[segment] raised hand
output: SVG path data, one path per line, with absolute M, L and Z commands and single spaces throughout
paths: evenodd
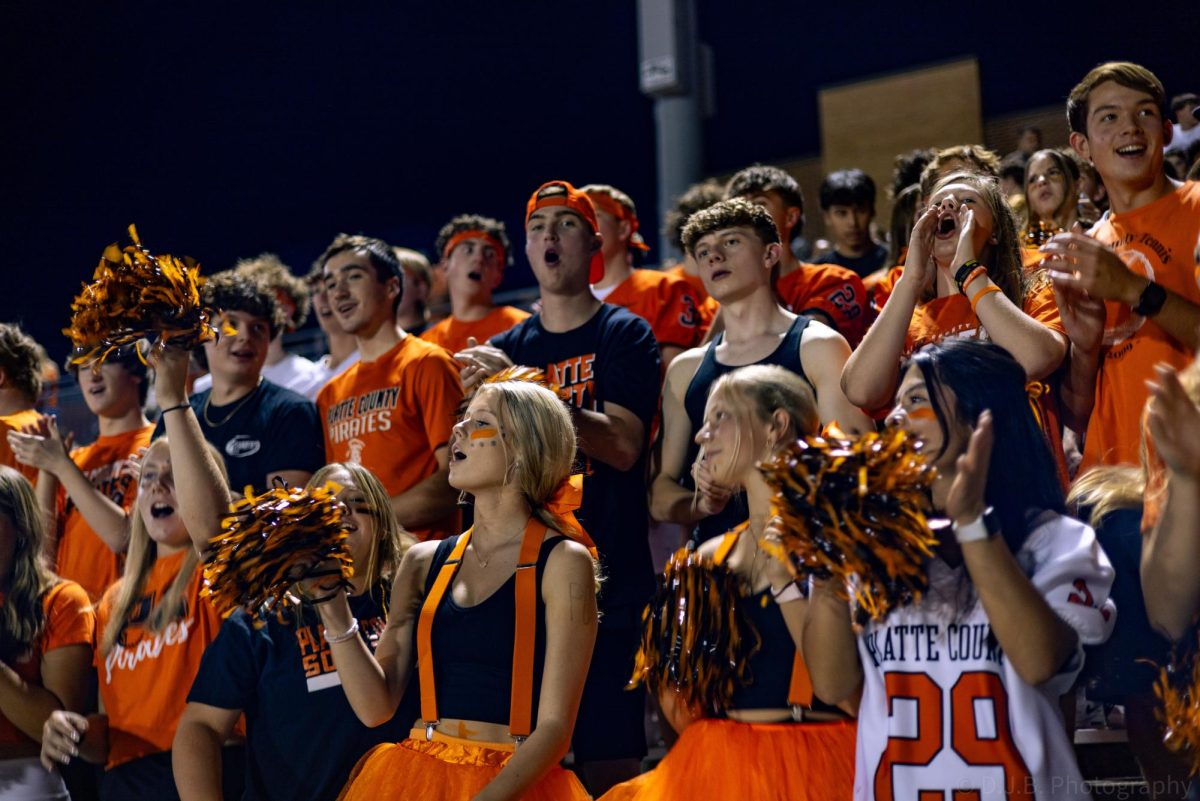
M 976 226 L 974 211 L 968 205 L 964 204 L 959 206 L 955 213 L 959 234 L 954 260 L 951 267 L 956 270 L 968 261 L 975 259 L 977 255 L 974 243 L 974 235 Z
M 1045 256 L 1042 262 L 1057 286 L 1066 286 L 1084 293 L 1092 299 L 1118 301 L 1130 306 L 1136 306 L 1147 283 L 1147 279 L 1132 272 L 1115 252 L 1098 241 L 1081 233 L 1070 232 L 1056 235 L 1039 249 Z
M 1156 449 L 1172 473 L 1195 480 L 1200 478 L 1200 410 L 1187 393 L 1181 383 L 1176 372 L 1168 364 L 1160 363 L 1155 366 L 1157 381 L 1147 382 L 1150 392 L 1147 410 L 1147 423 Z
M 901 280 L 912 284 L 919 293 L 930 285 L 936 273 L 936 267 L 932 257 L 932 253 L 939 215 L 939 207 L 931 206 L 923 211 L 917 219 L 911 232 Z
M 1089 296 L 1073 282 L 1064 279 L 1064 273 L 1049 273 L 1057 306 L 1066 332 L 1072 344 L 1079 350 L 1086 353 L 1097 353 L 1102 345 L 1106 316 L 1106 308 L 1103 301 Z
M 42 415 L 36 424 L 26 426 L 20 431 L 10 431 L 7 435 L 8 443 L 18 462 L 57 475 L 62 468 L 70 462 L 68 447 L 58 429 L 56 419 L 48 415 Z
M 990 458 L 994 439 L 992 416 L 988 409 L 981 413 L 970 438 L 965 452 L 959 456 L 956 462 L 955 476 L 947 496 L 945 514 L 954 522 L 960 524 L 970 523 L 982 515 L 986 508 L 985 495 Z
M 455 354 L 453 358 L 461 365 L 461 379 L 465 390 L 469 391 L 485 379 L 513 365 L 512 361 L 503 351 L 488 344 L 479 344 L 474 337 L 469 337 L 467 348 Z

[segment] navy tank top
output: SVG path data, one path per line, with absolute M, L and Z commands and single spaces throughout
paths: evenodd
M 724 339 L 723 331 L 714 339 L 703 358 L 685 393 L 684 406 L 690 422 L 693 436 L 702 428 L 705 407 L 711 387 L 719 377 L 747 365 L 725 365 L 716 360 L 716 348 Z M 808 317 L 801 315 L 794 320 L 776 349 L 766 357 L 750 364 L 777 365 L 797 374 L 812 386 L 803 369 L 799 352 L 803 332 L 811 321 Z M 731 498 L 721 513 L 701 520 L 691 534 L 697 544 L 729 531 L 748 519 L 748 507 L 744 493 L 738 493 Z M 694 440 L 690 442 L 686 464 L 691 467 L 700 449 Z M 689 468 L 683 475 L 683 486 L 694 488 Z
M 449 587 L 435 613 L 431 634 L 434 673 L 440 717 L 509 725 L 515 631 L 515 596 L 516 580 L 515 572 L 502 586 L 479 604 L 465 608 L 455 603 Z M 546 562 L 554 547 L 567 538 L 561 535 L 548 538 L 542 543 L 537 560 L 536 629 L 531 721 L 536 727 L 538 703 L 545 657 L 545 608 L 541 593 L 541 582 Z M 426 578 L 425 593 L 429 594 L 438 573 L 458 541 L 458 537 L 450 537 L 439 543 Z

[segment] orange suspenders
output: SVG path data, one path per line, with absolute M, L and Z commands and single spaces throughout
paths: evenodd
M 800 651 L 797 647 L 794 655 L 789 687 L 787 702 L 795 711 L 796 707 L 811 707 L 813 700 L 813 693 L 810 676 Z M 737 542 L 741 533 L 748 527 L 748 523 L 744 523 L 724 535 L 714 554 L 713 560 L 715 565 L 723 564 Z
M 536 639 L 537 560 L 547 527 L 535 518 L 531 517 L 523 536 L 516 569 L 515 604 L 515 634 L 513 648 L 513 674 L 510 704 L 510 734 L 520 743 L 532 732 L 532 701 L 535 643 Z M 426 734 L 429 739 L 439 722 L 431 643 L 432 624 L 435 614 L 460 565 L 471 536 L 472 529 L 462 534 L 447 560 L 441 567 L 433 585 L 421 608 L 417 628 L 417 645 L 421 716 L 426 725 Z

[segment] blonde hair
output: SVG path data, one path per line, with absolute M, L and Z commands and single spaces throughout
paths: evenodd
M 379 480 L 371 471 L 359 464 L 342 462 L 327 464 L 316 471 L 307 484 L 308 488 L 321 487 L 339 470 L 345 471 L 363 496 L 371 516 L 376 522 L 376 535 L 365 570 L 368 576 L 367 588 L 370 592 L 382 581 L 389 579 L 410 546 L 415 543 L 415 538 L 400 525 L 392 512 L 390 498 Z M 359 565 L 354 565 L 356 573 L 364 567 Z
M 993 218 L 993 232 L 996 242 L 985 246 L 985 251 L 978 255 L 978 261 L 987 268 L 988 275 L 1018 309 L 1024 309 L 1024 297 L 1027 285 L 1020 249 L 1018 218 L 1001 191 L 996 180 L 973 173 L 958 171 L 945 176 L 936 182 L 930 194 L 930 198 L 944 187 L 953 184 L 964 184 L 976 191 L 987 206 Z M 1031 275 L 1031 282 L 1039 277 L 1041 273 Z
M 131 615 L 158 558 L 157 543 L 150 537 L 141 513 L 135 506 L 129 518 L 130 534 L 123 577 L 114 585 L 115 598 L 110 616 L 101 639 L 101 652 L 106 655 L 122 640 Z M 159 633 L 183 613 L 185 604 L 184 593 L 196 570 L 199 562 L 198 554 L 189 539 L 180 570 L 162 597 L 150 612 L 144 625 L 153 633 Z M 210 442 L 204 444 L 219 467 L 227 487 L 228 478 L 220 452 Z M 152 442 L 143 459 L 143 463 L 158 448 L 167 447 L 167 440 L 164 436 Z
M 538 518 L 550 528 L 567 535 L 575 533 L 572 526 L 546 509 L 545 504 L 563 481 L 570 477 L 577 452 L 575 429 L 567 405 L 550 390 L 530 381 L 501 381 L 484 385 L 480 390 L 494 396 L 497 401 L 495 410 L 503 432 L 512 435 L 500 438 L 507 462 L 510 466 L 510 478 Z
M 1137 508 L 1147 502 L 1155 501 L 1165 488 L 1165 484 L 1156 490 L 1153 497 L 1146 496 L 1149 488 L 1148 463 L 1148 445 L 1143 428 L 1139 466 L 1121 465 L 1099 466 L 1091 469 L 1077 479 L 1067 495 L 1067 504 L 1077 509 L 1090 509 L 1089 522 L 1094 528 L 1109 514 L 1122 509 Z M 1186 393 L 1194 404 L 1200 405 L 1200 360 L 1196 360 L 1179 372 L 1178 377 Z
M 726 403 L 733 412 L 737 423 L 735 440 L 731 463 L 736 464 L 740 455 L 743 432 L 753 425 L 768 422 L 776 411 L 782 410 L 788 415 L 789 425 L 779 443 L 783 444 L 816 432 L 820 424 L 814 393 L 808 383 L 797 374 L 777 365 L 749 365 L 732 371 L 718 378 L 711 388 L 708 400 L 718 399 Z
M 10 662 L 24 654 L 42 635 L 46 622 L 42 598 L 59 580 L 49 568 L 44 557 L 45 525 L 33 487 L 25 477 L 9 466 L 0 465 L 0 514 L 10 519 L 16 537 L 13 560 L 8 575 L 0 577 L 0 585 L 5 597 L 0 607 L 0 660 Z

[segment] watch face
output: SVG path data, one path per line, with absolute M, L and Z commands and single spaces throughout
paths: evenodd
M 1001 527 L 1000 519 L 993 507 L 988 507 L 982 516 L 983 522 L 987 530 L 989 537 L 995 536 L 1000 533 Z

